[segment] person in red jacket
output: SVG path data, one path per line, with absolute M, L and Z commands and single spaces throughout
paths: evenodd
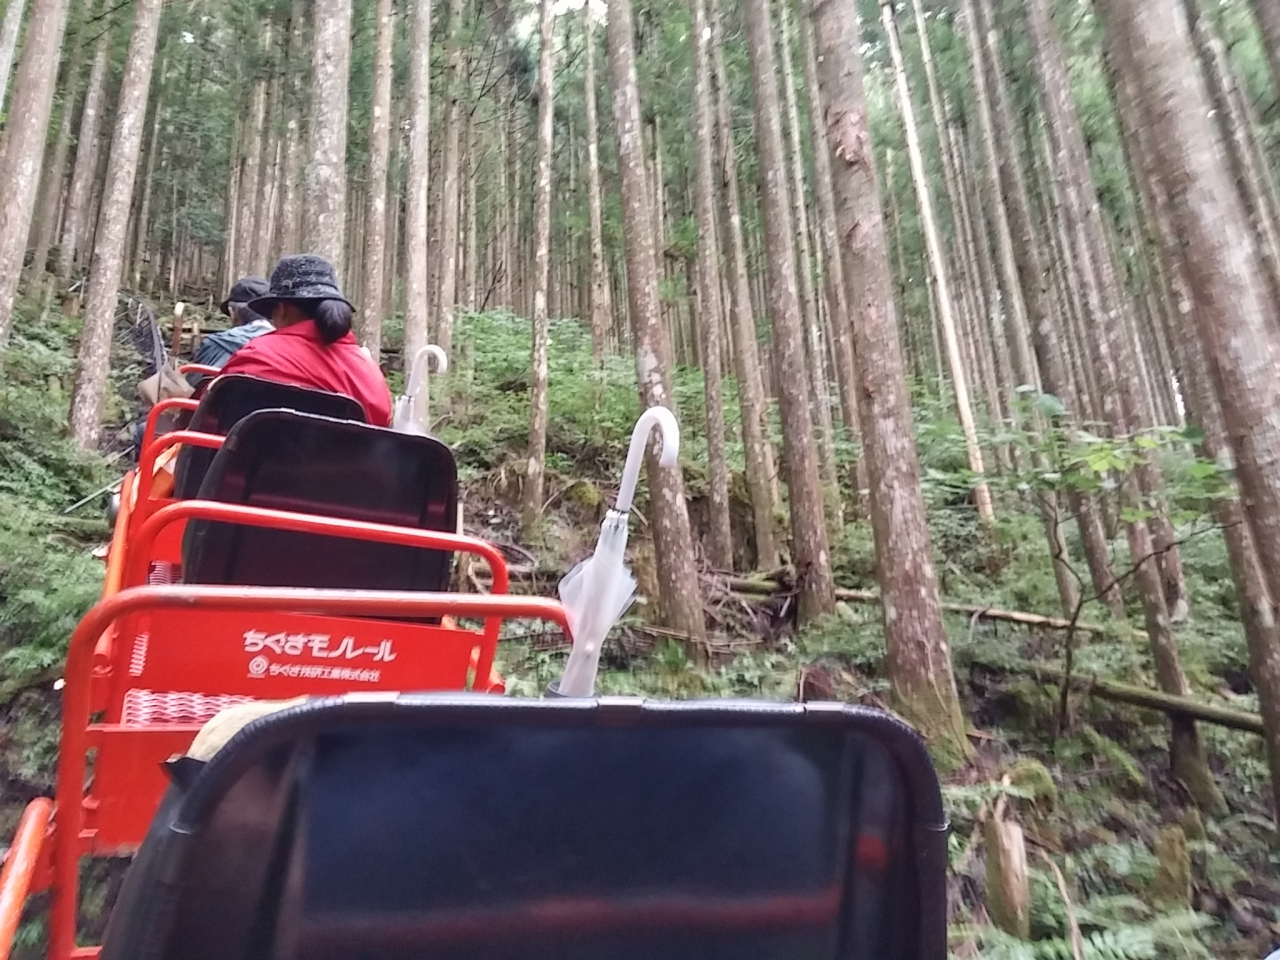
M 351 332 L 353 308 L 340 291 L 332 263 L 316 255 L 294 255 L 281 258 L 272 274 L 269 294 L 250 301 L 248 308 L 272 320 L 276 331 L 255 338 L 235 353 L 221 370 L 225 374 L 243 374 L 293 385 L 324 390 L 349 396 L 361 404 L 370 425 L 389 426 L 393 417 L 390 390 L 379 367 L 359 345 Z

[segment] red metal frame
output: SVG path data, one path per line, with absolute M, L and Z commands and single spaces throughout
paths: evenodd
M 218 376 L 221 372 L 221 368 L 215 366 L 204 364 L 189 363 L 179 366 L 178 372 L 183 375 L 195 373 L 194 374 L 209 376 Z
M 156 439 L 159 419 L 162 414 L 176 410 L 188 410 L 194 412 L 198 406 L 198 401 L 188 398 L 167 398 L 156 403 L 149 412 L 144 430 L 142 448 L 144 449 Z
M 118 723 L 90 723 L 94 706 L 95 652 L 99 639 L 120 621 L 150 615 L 219 615 L 287 613 L 305 617 L 416 619 L 436 617 L 477 618 L 493 624 L 507 618 L 539 619 L 557 624 L 569 634 L 567 615 L 560 603 L 549 599 L 496 595 L 428 594 L 386 591 L 330 591 L 296 589 L 197 586 L 137 587 L 117 592 L 94 607 L 78 625 L 70 640 L 63 700 L 63 727 L 56 787 L 57 815 L 54 822 L 51 875 L 54 891 L 50 928 L 50 957 L 59 960 L 97 956 L 96 949 L 75 947 L 79 859 L 94 851 L 95 834 L 85 827 L 96 811 L 96 801 L 85 790 L 87 753 L 110 740 L 167 744 L 180 753 L 199 726 L 130 728 Z M 8 863 L 0 891 L 18 890 L 18 880 L 10 881 Z M 39 842 L 28 839 L 23 849 L 39 853 Z M 38 811 L 28 832 L 38 834 Z M 449 540 L 470 540 L 453 535 L 435 534 Z M 95 768 L 95 779 L 104 772 Z
M 195 518 L 252 526 L 472 554 L 488 562 L 493 580 L 492 594 L 506 594 L 509 588 L 508 570 L 502 553 L 488 541 L 461 534 L 342 519 L 209 501 L 187 500 L 173 502 L 152 514 L 131 537 L 124 564 L 121 586 L 140 586 L 146 583 L 155 543 L 167 527 Z M 486 622 L 475 668 L 477 677 L 490 676 L 500 627 L 499 619 Z
M 45 843 L 54 806 L 52 799 L 42 797 L 31 801 L 23 812 L 14 841 L 4 860 L 3 870 L 0 874 L 0 960 L 8 960 L 14 936 L 19 925 L 27 896 L 37 888 L 36 882 L 42 856 L 48 853 Z

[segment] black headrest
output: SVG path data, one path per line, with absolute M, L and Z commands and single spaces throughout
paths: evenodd
M 206 764 L 186 758 L 173 767 L 175 782 L 131 871 L 109 925 L 102 958 L 326 960 L 501 957 L 507 960 L 783 960 L 942 960 L 946 955 L 946 827 L 937 781 L 920 738 L 889 714 L 837 704 L 771 704 L 758 702 L 524 701 L 465 694 L 320 701 L 254 721 Z
M 283 410 L 266 410 L 250 414 L 234 426 L 214 460 L 199 491 L 199 499 L 446 532 L 456 531 L 458 490 L 455 461 L 448 447 L 435 438 L 411 435 L 369 425 Z M 274 529 L 195 520 L 187 524 L 183 546 L 183 579 L 188 583 L 402 590 L 444 590 L 449 583 L 451 555 L 445 552 Z
M 231 374 L 214 379 L 203 396 L 186 429 L 223 436 L 229 433 L 233 426 L 252 412 L 267 409 L 287 409 L 338 419 L 365 422 L 366 418 L 362 407 L 355 399 L 339 394 L 285 384 L 246 375 Z M 184 499 L 195 497 L 216 451 L 204 448 L 184 447 L 179 454 L 175 468 L 175 498 Z

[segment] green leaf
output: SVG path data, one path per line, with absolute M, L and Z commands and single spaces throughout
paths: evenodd
M 1049 418 L 1057 418 L 1065 415 L 1067 410 L 1061 399 L 1050 393 L 1041 393 L 1032 400 L 1033 406 L 1043 415 Z
M 1193 424 L 1188 424 L 1181 432 L 1184 439 L 1193 444 L 1199 444 L 1205 441 L 1205 433 L 1203 429 L 1197 425 Z

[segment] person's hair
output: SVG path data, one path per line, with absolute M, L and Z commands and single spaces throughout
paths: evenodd
M 352 329 L 353 312 L 351 306 L 344 301 L 327 299 L 298 304 L 302 312 L 314 320 L 324 343 L 331 344 L 345 336 Z

